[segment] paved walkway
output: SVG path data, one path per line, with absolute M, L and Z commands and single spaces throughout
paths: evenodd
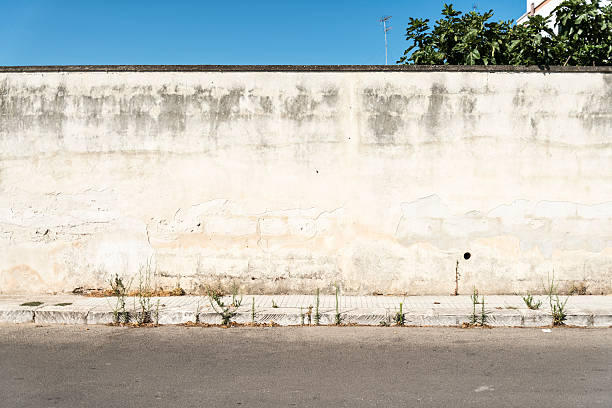
M 380 325 L 383 320 L 393 323 L 393 318 L 402 302 L 406 326 L 459 326 L 471 320 L 472 306 L 470 296 L 459 296 L 414 296 L 402 297 L 380 296 L 340 296 L 338 309 L 344 324 Z M 11 323 L 108 324 L 114 322 L 117 299 L 113 297 L 97 298 L 72 295 L 38 295 L 20 296 L 0 295 L 0 323 Z M 240 323 L 249 323 L 253 321 L 252 310 L 256 311 L 254 322 L 262 324 L 297 325 L 303 323 L 308 324 L 308 308 L 312 306 L 310 322 L 314 324 L 316 298 L 311 295 L 280 295 L 276 296 L 244 295 L 236 316 L 231 320 Z M 520 296 L 485 296 L 485 308 L 488 325 L 496 326 L 537 327 L 550 325 L 552 321 L 548 299 L 543 296 L 534 296 L 543 302 L 539 310 L 528 310 Z M 206 296 L 179 296 L 175 297 L 150 297 L 151 318 L 161 324 L 181 324 L 189 322 L 216 324 L 221 323 L 221 318 L 212 308 Z M 585 327 L 612 327 L 612 296 L 570 296 L 567 302 L 567 325 Z M 336 309 L 334 296 L 321 295 L 319 301 L 320 325 L 335 324 Z M 139 306 L 138 298 L 126 298 L 126 309 L 135 320 L 138 315 Z M 35 306 L 21 306 L 29 302 L 43 302 Z M 481 313 L 481 306 L 477 305 L 477 315 Z M 226 303 L 231 303 L 231 298 L 225 297 Z

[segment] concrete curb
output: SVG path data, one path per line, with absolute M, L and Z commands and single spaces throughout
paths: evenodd
M 384 320 L 393 325 L 393 317 L 398 309 L 394 306 L 403 302 L 405 326 L 434 326 L 459 327 L 471 321 L 472 308 L 468 297 L 436 297 L 432 296 L 400 298 L 396 297 L 342 296 L 339 308 L 343 325 L 379 326 Z M 91 298 L 76 296 L 61 295 L 57 296 L 42 296 L 35 300 L 43 303 L 38 306 L 21 306 L 33 300 L 31 296 L 0 296 L 0 323 L 18 324 L 23 323 L 96 325 L 114 323 L 116 319 L 113 310 L 114 298 Z M 244 299 L 252 298 L 252 303 L 247 301 L 238 309 L 231 321 L 241 324 L 250 324 L 289 326 L 309 323 L 307 311 L 313 302 L 312 296 L 245 296 Z M 161 325 L 172 325 L 189 323 L 221 324 L 221 317 L 212 308 L 205 297 L 178 297 L 152 298 L 151 318 Z M 552 324 L 551 313 L 544 307 L 540 310 L 528 310 L 519 296 L 490 296 L 487 305 L 487 325 L 494 327 L 546 327 Z M 612 296 L 583 296 L 570 298 L 565 325 L 578 327 L 612 327 Z M 334 325 L 336 312 L 334 296 L 320 296 L 320 325 Z M 131 323 L 138 320 L 137 299 L 129 298 L 126 303 Z M 252 305 L 255 305 L 255 319 L 252 318 Z M 309 321 L 314 324 L 314 308 Z

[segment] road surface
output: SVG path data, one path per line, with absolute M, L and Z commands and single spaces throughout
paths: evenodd
M 490 329 L 361 327 L 211 328 L 170 326 L 153 328 L 130 328 L 99 326 L 45 326 L 28 325 L 0 325 L 0 404 L 3 408 L 22 407 L 302 407 L 461 407 L 612 407 L 612 329 L 553 329 L 551 334 L 538 329 Z

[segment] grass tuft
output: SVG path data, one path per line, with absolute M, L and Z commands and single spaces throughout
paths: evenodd
M 564 325 L 567 317 L 566 310 L 566 304 L 569 299 L 569 295 L 563 302 L 559 297 L 558 292 L 558 286 L 555 282 L 554 277 L 554 270 L 552 276 L 548 276 L 548 282 L 545 288 L 549 300 L 550 310 L 551 308 L 552 322 L 553 326 L 560 326 Z
M 536 310 L 540 308 L 542 302 L 541 300 L 537 300 L 537 301 L 533 298 L 532 294 L 528 293 L 527 294 L 527 295 L 522 297 L 527 307 L 532 310 Z

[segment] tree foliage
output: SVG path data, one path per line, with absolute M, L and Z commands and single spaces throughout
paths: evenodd
M 566 0 L 559 5 L 549 17 L 531 16 L 525 24 L 515 24 L 513 20 L 503 21 L 491 21 L 494 13 L 490 10 L 481 14 L 475 11 L 463 13 L 446 4 L 442 12 L 442 16 L 431 28 L 428 19 L 410 18 L 406 32 L 406 38 L 411 44 L 397 63 L 424 65 L 536 65 L 544 66 L 557 65 L 612 65 L 612 4 L 602 6 L 600 0 Z

